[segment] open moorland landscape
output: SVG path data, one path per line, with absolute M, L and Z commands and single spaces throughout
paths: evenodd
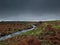
M 60 45 L 60 0 L 0 0 L 0 45 Z
M 18 22 L 13 21 L 15 22 L 8 22 L 10 21 L 6 22 L 2 21 L 4 22 L 0 22 L 0 45 L 60 45 L 60 20 L 55 20 L 57 21 L 46 21 L 32 22 L 20 22 L 16 21 Z

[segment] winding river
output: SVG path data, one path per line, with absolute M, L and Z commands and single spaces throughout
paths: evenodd
M 17 35 L 19 35 L 25 32 L 30 31 L 36 28 L 35 24 L 34 26 L 33 24 L 31 29 L 28 29 L 16 32 L 2 37 L 0 37 L 0 41 L 13 37 Z

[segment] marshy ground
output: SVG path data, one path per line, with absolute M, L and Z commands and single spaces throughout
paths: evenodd
M 28 31 L 14 37 L 7 39 L 3 41 L 0 41 L 0 45 L 60 45 L 60 21 L 45 21 L 41 22 L 34 23 L 36 24 L 36 28 L 34 30 Z

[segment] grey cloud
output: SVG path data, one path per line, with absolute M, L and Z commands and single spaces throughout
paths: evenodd
M 0 20 L 45 20 L 50 19 L 48 20 L 53 19 L 60 19 L 60 0 L 0 0 Z

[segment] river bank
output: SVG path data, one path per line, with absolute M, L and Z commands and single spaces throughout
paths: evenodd
M 34 30 L 36 26 L 34 25 L 33 24 L 31 29 L 22 30 L 11 34 L 1 37 L 0 36 L 0 41 L 3 40 L 13 37 L 17 35 L 20 35 L 22 33 L 33 30 L 33 28 Z

